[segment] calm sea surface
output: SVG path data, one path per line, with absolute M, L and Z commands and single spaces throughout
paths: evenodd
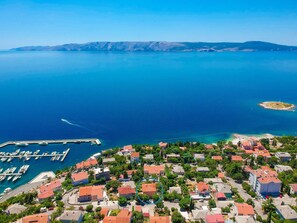
M 3 181 L 0 185 L 0 192 L 8 186 L 15 187 L 26 182 L 42 171 L 53 170 L 76 163 L 103 149 L 137 143 L 156 143 L 162 141 L 192 140 L 209 142 L 227 138 L 233 133 L 248 133 L 297 134 L 297 112 L 287 112 L 264 110 L 257 105 L 260 101 L 281 100 L 297 104 L 297 53 L 279 53 L 275 52 L 255 53 L 104 53 L 82 52 L 0 52 L 0 141 L 34 139 L 49 139 L 95 137 L 103 141 L 103 146 L 76 145 L 34 146 L 23 148 L 23 150 L 62 151 L 70 147 L 71 151 L 63 163 L 46 160 L 29 160 L 31 167 L 25 176 L 14 184 Z M 16 160 L 9 164 L 0 162 L 1 167 L 19 166 L 24 163 Z M 1 151 L 13 151 L 16 147 L 7 147 Z M 76 125 L 70 125 L 60 120 L 65 119 Z

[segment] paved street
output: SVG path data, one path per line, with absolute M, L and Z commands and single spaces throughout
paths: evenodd
M 263 219 L 267 219 L 267 215 L 264 214 L 262 210 L 262 201 L 255 200 L 255 199 L 251 197 L 248 193 L 246 193 L 244 189 L 243 189 L 241 184 L 237 183 L 232 179 L 228 177 L 227 178 L 228 181 L 232 187 L 237 188 L 239 195 L 246 201 L 248 199 L 252 199 L 254 201 L 255 205 L 254 209 Z

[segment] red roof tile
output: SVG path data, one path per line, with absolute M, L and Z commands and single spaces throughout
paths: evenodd
M 253 215 L 255 214 L 253 206 L 245 203 L 235 203 L 235 205 L 237 209 L 239 215 Z

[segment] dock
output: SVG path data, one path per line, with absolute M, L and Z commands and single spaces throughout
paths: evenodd
M 83 139 L 67 139 L 49 140 L 37 140 L 19 141 L 10 141 L 0 144 L 0 148 L 3 148 L 7 146 L 15 145 L 16 146 L 23 147 L 34 144 L 40 145 L 44 146 L 50 144 L 62 144 L 73 143 L 77 144 L 84 143 L 90 143 L 94 145 L 101 145 L 101 143 L 99 139 L 93 138 L 85 138 Z
M 41 153 L 43 154 L 38 154 L 40 150 L 33 152 L 35 153 L 27 151 L 25 154 L 24 150 L 22 153 L 19 153 L 20 149 L 15 152 L 9 153 L 5 153 L 1 152 L 0 155 L 0 160 L 3 162 L 11 162 L 14 158 L 23 159 L 26 161 L 30 160 L 30 158 L 34 158 L 37 159 L 45 157 L 51 157 L 51 161 L 58 161 L 61 157 L 61 160 L 59 161 L 63 162 L 70 150 L 70 148 L 68 148 L 68 149 L 61 153 L 55 152 L 55 151 L 51 153 L 47 152 Z M 9 161 L 6 160 L 9 159 Z

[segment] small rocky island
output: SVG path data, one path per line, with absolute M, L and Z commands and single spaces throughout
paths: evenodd
M 289 111 L 295 111 L 296 106 L 293 104 L 283 102 L 279 102 L 270 101 L 266 102 L 263 102 L 258 105 L 266 109 L 278 110 Z

